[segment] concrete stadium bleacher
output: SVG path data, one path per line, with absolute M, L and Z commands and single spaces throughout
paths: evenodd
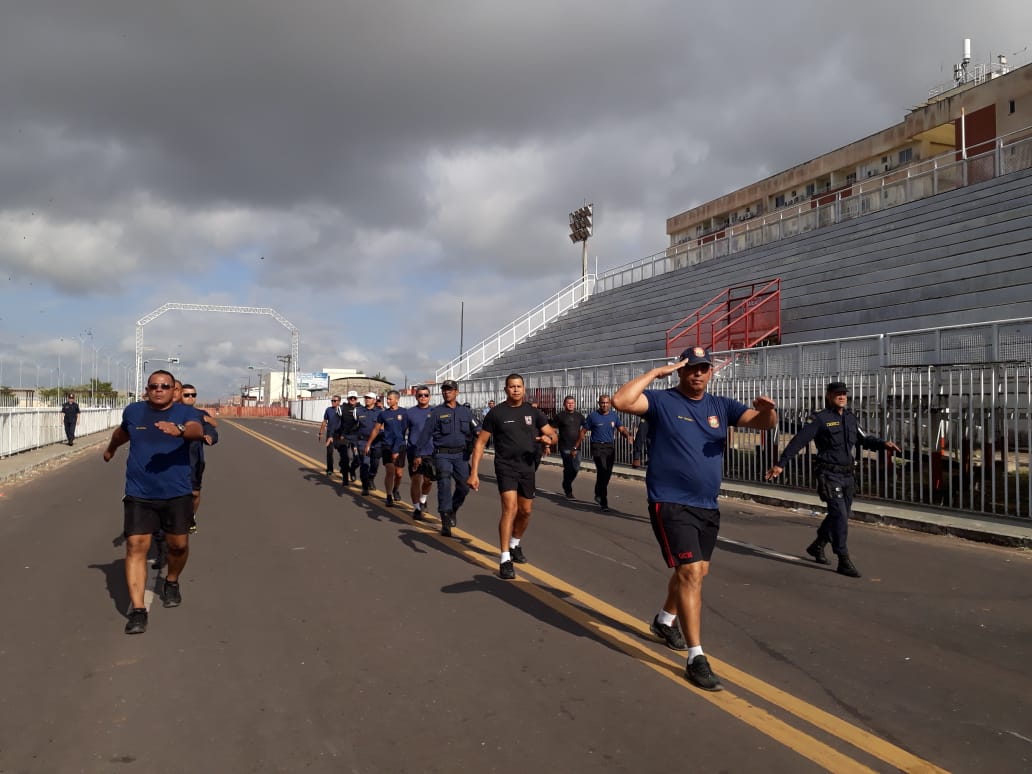
M 781 277 L 782 344 L 1032 316 L 1032 170 L 1026 170 L 871 214 L 597 294 L 476 373 L 475 377 L 499 375 L 513 371 L 532 372 L 665 357 L 665 331 L 729 286 Z

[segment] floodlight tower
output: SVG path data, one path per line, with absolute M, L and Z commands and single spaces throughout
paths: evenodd
M 569 214 L 570 228 L 570 238 L 573 243 L 582 242 L 582 279 L 586 279 L 588 263 L 587 256 L 587 244 L 593 228 L 593 204 L 589 203 L 574 211 Z

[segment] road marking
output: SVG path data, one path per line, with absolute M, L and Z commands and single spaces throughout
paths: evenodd
M 713 693 L 697 689 L 684 679 L 682 662 L 657 653 L 643 643 L 655 642 L 645 622 L 540 568 L 524 563 L 514 584 L 529 595 L 662 676 L 827 770 L 838 772 L 874 772 L 860 761 L 845 754 L 729 690 Z M 941 772 L 945 770 L 926 760 L 731 665 L 709 656 L 710 662 L 725 683 L 731 683 L 824 732 L 904 772 Z M 484 568 L 497 572 L 497 547 L 454 526 L 453 533 L 460 540 L 441 538 L 436 529 L 425 523 L 412 520 L 410 512 L 391 510 L 391 514 L 425 532 L 442 546 Z M 295 460 L 321 471 L 319 461 L 235 422 L 227 423 Z M 387 509 L 375 499 L 369 496 L 369 503 Z M 532 583 L 529 578 L 539 581 L 542 585 Z
M 633 570 L 637 570 L 637 567 L 608 556 L 600 554 L 578 546 L 568 546 L 574 549 L 596 557 L 601 558 Z

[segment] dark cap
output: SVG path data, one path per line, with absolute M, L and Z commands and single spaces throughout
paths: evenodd
M 846 384 L 842 382 L 835 381 L 828 384 L 826 390 L 827 393 L 843 393 L 848 394 L 849 390 Z
M 687 360 L 686 365 L 694 365 L 703 363 L 712 365 L 710 350 L 702 347 L 690 347 L 682 352 L 677 360 L 682 361 Z
M 458 389 L 458 385 L 456 381 L 448 379 L 442 382 L 441 385 L 441 389 Z

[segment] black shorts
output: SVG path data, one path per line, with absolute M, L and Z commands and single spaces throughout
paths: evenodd
M 397 454 L 397 458 L 393 461 L 393 465 L 400 470 L 406 468 L 407 451 L 405 447 L 402 447 Z
M 512 463 L 495 458 L 495 473 L 499 492 L 516 491 L 519 498 L 533 499 L 536 493 L 535 468 L 533 462 Z
M 657 503 L 649 502 L 649 507 L 651 524 L 665 560 L 669 567 L 701 561 L 709 561 L 716 545 L 719 528 L 719 511 L 672 503 Z
M 378 450 L 375 446 L 371 451 L 371 455 L 377 455 L 383 464 L 393 464 L 393 452 L 388 446 L 381 446 Z
M 124 512 L 124 532 L 125 536 L 152 534 L 161 529 L 167 534 L 178 535 L 187 535 L 193 522 L 193 495 L 189 494 L 165 500 L 155 500 L 132 497 L 127 495 L 123 498 Z

